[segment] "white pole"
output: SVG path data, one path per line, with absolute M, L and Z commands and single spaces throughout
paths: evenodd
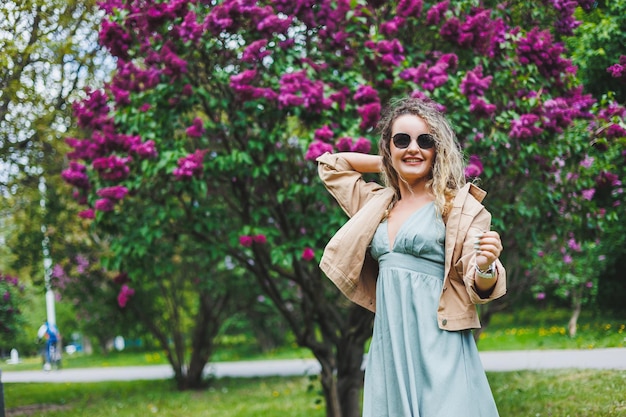
M 47 320 L 49 324 L 56 325 L 55 300 L 54 292 L 51 286 L 51 282 L 52 261 L 50 257 L 49 246 L 49 239 L 47 235 L 47 228 L 45 224 L 42 224 L 41 229 L 43 236 L 42 244 L 44 273 L 44 279 L 46 291 L 45 297 L 46 303 Z M 39 188 L 41 195 L 40 204 L 45 218 L 46 203 L 45 198 L 46 188 L 45 179 L 42 175 L 40 178 Z

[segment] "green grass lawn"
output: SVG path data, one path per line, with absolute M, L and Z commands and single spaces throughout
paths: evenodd
M 571 312 L 563 309 L 523 309 L 513 313 L 501 314 L 494 314 L 490 324 L 481 335 L 478 347 L 482 351 L 495 350 L 557 349 L 585 349 L 615 347 L 626 347 L 626 317 L 601 317 L 584 310 L 578 321 L 578 328 L 576 336 L 572 338 L 568 335 L 567 326 Z
M 142 417 L 152 415 L 166 417 L 198 417 L 202 416 L 239 417 L 257 416 L 272 417 L 321 417 L 325 415 L 323 400 L 319 393 L 319 381 L 302 377 L 294 378 L 275 378 L 223 379 L 214 381 L 209 389 L 201 391 L 178 392 L 170 381 L 152 381 L 54 384 L 5 384 L 5 398 L 8 417 L 20 415 L 57 417 L 110 417 Z M 559 371 L 533 371 L 494 373 L 487 374 L 502 417 L 616 417 L 626 415 L 626 371 L 563 370 Z

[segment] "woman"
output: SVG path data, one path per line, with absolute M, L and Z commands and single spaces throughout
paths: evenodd
M 355 153 L 324 154 L 318 158 L 320 176 L 327 188 L 350 218 L 328 243 L 319 266 L 349 299 L 377 313 L 365 372 L 363 415 L 369 417 L 436 416 L 493 417 L 498 413 L 471 331 L 480 325 L 475 305 L 485 303 L 506 294 L 506 273 L 498 258 L 502 249 L 499 233 L 490 230 L 491 214 L 480 204 L 486 193 L 472 184 L 465 184 L 463 158 L 454 134 L 448 122 L 432 102 L 416 99 L 402 99 L 392 106 L 379 122 L 379 156 Z M 382 172 L 385 187 L 364 180 L 361 174 Z

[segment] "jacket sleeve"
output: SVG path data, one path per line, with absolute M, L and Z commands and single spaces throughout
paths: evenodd
M 319 175 L 326 188 L 335 199 L 347 215 L 351 217 L 372 197 L 372 193 L 383 188 L 381 185 L 373 182 L 367 182 L 363 179 L 362 174 L 354 170 L 350 164 L 338 154 L 326 153 L 317 158 Z
M 506 292 L 506 272 L 500 260 L 496 260 L 496 274 L 494 278 L 496 280 L 496 284 L 488 294 L 481 297 L 477 291 L 475 286 L 476 272 L 476 252 L 474 248 L 474 243 L 477 235 L 484 231 L 490 230 L 491 222 L 491 215 L 483 206 L 480 211 L 474 216 L 467 233 L 464 238 L 462 252 L 461 256 L 456 265 L 457 270 L 461 269 L 464 283 L 472 303 L 477 304 L 483 304 L 503 296 Z

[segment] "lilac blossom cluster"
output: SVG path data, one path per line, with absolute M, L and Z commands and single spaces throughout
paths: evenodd
M 576 88 L 569 91 L 562 97 L 558 97 L 544 101 L 542 108 L 538 111 L 542 119 L 542 124 L 545 129 L 552 132 L 561 133 L 572 124 L 575 119 L 591 119 L 592 115 L 590 110 L 596 100 L 589 94 L 582 94 L 582 88 Z
M 350 152 L 369 153 L 371 150 L 371 143 L 367 138 L 361 137 L 355 141 L 352 137 L 345 136 L 338 138 L 335 142 L 335 147 L 332 143 L 334 137 L 334 133 L 328 125 L 324 125 L 324 126 L 316 130 L 314 134 L 314 139 L 311 143 L 305 155 L 305 159 L 311 161 L 315 161 L 318 157 L 327 152 L 332 153 L 336 149 L 341 152 Z
M 571 60 L 566 59 L 561 56 L 565 51 L 564 46 L 560 43 L 554 43 L 551 35 L 549 31 L 542 31 L 535 26 L 525 37 L 520 38 L 517 44 L 517 53 L 521 64 L 535 64 L 541 74 L 547 77 L 557 80 L 564 74 L 576 72 L 576 67 L 572 65 Z
M 64 180 L 78 189 L 76 197 L 80 204 L 88 204 L 85 196 L 87 191 L 91 189 L 91 182 L 87 172 L 87 165 L 76 161 L 81 160 L 89 164 L 103 181 L 119 182 L 128 177 L 133 156 L 139 159 L 155 158 L 157 154 L 154 141 L 150 140 L 144 142 L 139 135 L 128 135 L 116 133 L 113 119 L 109 115 L 110 108 L 107 103 L 108 97 L 102 90 L 88 91 L 87 98 L 73 105 L 74 114 L 80 127 L 92 132 L 91 137 L 84 139 L 69 138 L 65 140 L 74 150 L 67 154 L 71 161 L 68 168 L 63 171 L 61 175 Z M 79 218 L 92 219 L 95 215 L 94 209 L 98 211 L 109 211 L 113 210 L 115 203 L 124 197 L 119 198 L 102 198 L 94 202 L 94 206 L 79 212 Z
M 404 48 L 398 39 L 394 39 L 390 40 L 381 40 L 377 42 L 375 41 L 369 40 L 365 42 L 365 47 L 374 51 L 375 61 L 377 64 L 382 66 L 382 69 L 390 70 L 401 65 L 405 58 L 404 53 Z
M 478 155 L 471 155 L 468 161 L 467 165 L 465 169 L 465 174 L 466 178 L 475 178 L 480 176 L 484 172 L 484 167 Z
M 226 0 L 222 3 L 213 7 L 210 12 L 206 17 L 203 23 L 208 31 L 218 38 L 222 33 L 236 31 L 240 28 L 256 28 L 256 31 L 265 36 L 269 36 L 273 34 L 282 34 L 286 33 L 292 22 L 292 14 L 286 13 L 279 15 L 274 12 L 271 6 L 263 6 L 257 5 L 257 1 L 253 0 Z
M 125 308 L 131 297 L 135 295 L 135 290 L 126 284 L 123 284 L 117 297 L 118 304 L 120 308 Z
M 483 69 L 480 65 L 472 70 L 467 72 L 466 75 L 462 80 L 460 86 L 461 92 L 470 100 L 470 112 L 480 118 L 483 117 L 490 117 L 496 112 L 496 106 L 487 102 L 483 97 L 492 82 L 493 76 L 487 76 L 483 77 Z
M 558 17 L 555 23 L 555 28 L 558 33 L 567 36 L 572 36 L 575 28 L 579 27 L 582 22 L 575 20 L 574 13 L 578 5 L 579 1 L 575 0 L 549 0 L 557 12 Z
M 626 55 L 621 55 L 619 59 L 619 63 L 613 65 L 607 68 L 607 72 L 609 72 L 613 78 L 622 78 L 626 79 Z
M 239 237 L 239 241 L 240 245 L 246 247 L 251 247 L 254 243 L 262 245 L 267 243 L 267 237 L 263 234 L 257 234 L 255 235 L 242 235 Z
M 470 48 L 484 56 L 493 57 L 497 55 L 505 38 L 508 27 L 502 19 L 492 20 L 490 9 L 475 8 L 465 21 L 462 21 L 456 17 L 446 19 L 440 30 L 440 34 L 444 39 L 457 44 L 462 47 Z M 428 12 L 428 22 L 435 22 L 443 18 L 443 14 L 447 8 L 447 2 L 443 2 L 433 7 L 433 13 Z
M 301 106 L 308 110 L 318 113 L 325 109 L 329 109 L 333 101 L 324 96 L 324 92 L 325 84 L 319 80 L 311 80 L 307 75 L 305 70 L 284 74 L 280 80 L 280 87 L 277 99 L 280 108 L 293 107 Z
M 174 177 L 178 180 L 190 179 L 194 177 L 198 177 L 202 175 L 203 169 L 203 163 L 205 155 L 209 150 L 196 150 L 195 152 L 180 158 L 177 163 L 178 167 L 173 170 Z
M 361 122 L 359 127 L 363 130 L 374 128 L 377 124 L 380 118 L 380 113 L 382 108 L 380 99 L 377 90 L 368 85 L 360 85 L 357 89 L 353 97 L 358 106 L 357 111 L 361 118 Z
M 425 90 L 432 91 L 439 87 L 443 86 L 449 79 L 448 74 L 449 71 L 453 71 L 458 65 L 458 58 L 455 54 L 452 53 L 448 54 L 441 54 L 438 60 L 431 66 L 426 62 L 422 63 L 417 67 L 411 67 L 404 70 L 399 74 L 399 78 L 410 81 L 422 86 Z

